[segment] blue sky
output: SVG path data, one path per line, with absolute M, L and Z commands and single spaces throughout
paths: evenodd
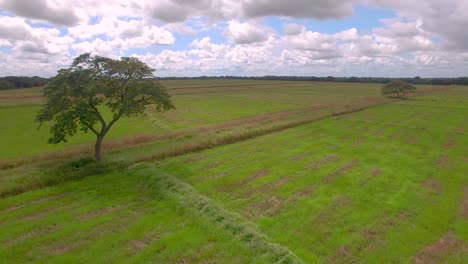
M 194 0 L 190 1 L 172 0 L 104 0 L 99 2 L 88 0 L 77 1 L 65 0 L 61 1 L 37 0 L 33 5 L 28 0 L 0 0 L 0 75 L 29 75 L 52 76 L 60 68 L 67 67 L 75 56 L 86 51 L 108 57 L 135 56 L 155 68 L 159 76 L 241 75 L 256 76 L 260 75 L 371 76 L 402 76 L 449 77 L 466 75 L 468 59 L 468 35 L 465 28 L 468 23 L 468 2 L 463 0 L 422 0 L 417 3 L 399 0 L 287 0 Z

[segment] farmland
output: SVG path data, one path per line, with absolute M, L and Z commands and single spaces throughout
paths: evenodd
M 93 139 L 92 135 L 80 134 L 65 145 L 47 145 L 48 128 L 36 130 L 37 124 L 32 121 L 43 100 L 39 88 L 5 91 L 0 92 L 1 147 L 0 195 L 0 257 L 8 263 L 40 262 L 49 261 L 55 263 L 83 262 L 232 263 L 317 262 L 346 263 L 360 262 L 371 263 L 464 263 L 468 257 L 468 104 L 468 88 L 455 86 L 418 86 L 419 94 L 404 100 L 382 98 L 379 84 L 220 80 L 164 81 L 178 109 L 157 115 L 149 108 L 145 117 L 122 120 L 108 138 L 104 165 L 98 167 L 88 157 Z

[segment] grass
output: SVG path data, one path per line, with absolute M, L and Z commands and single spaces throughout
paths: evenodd
M 203 261 L 243 263 L 251 262 L 261 263 L 261 258 L 256 260 L 257 253 L 243 244 L 222 229 L 215 229 L 207 222 L 194 216 L 191 212 L 180 207 L 175 200 L 147 190 L 143 178 L 129 173 L 114 172 L 101 174 L 78 181 L 70 182 L 56 187 L 39 190 L 1 200 L 0 205 L 0 224 L 1 242 L 0 255 L 3 263 L 45 262 L 52 263 L 89 262 L 136 263 L 142 262 L 173 263 L 199 262 Z
M 468 225 L 460 213 L 463 202 L 464 186 L 468 186 L 466 156 L 468 142 L 466 120 L 468 110 L 459 104 L 460 96 L 453 95 L 440 102 L 435 95 L 374 108 L 302 126 L 237 144 L 220 147 L 199 153 L 158 162 L 157 167 L 189 183 L 202 193 L 257 224 L 263 232 L 276 242 L 286 246 L 306 262 L 314 262 L 316 255 L 323 261 L 404 262 L 414 257 L 427 246 L 450 233 L 462 246 L 441 259 L 455 263 L 462 263 L 467 257 Z M 460 91 L 459 95 L 466 96 L 466 91 Z
M 66 263 L 72 262 L 243 263 L 349 263 L 353 262 L 376 263 L 464 263 L 468 257 L 468 188 L 467 115 L 468 90 L 464 87 L 454 87 L 404 100 L 387 100 L 379 98 L 377 86 L 354 84 L 310 83 L 288 83 L 283 87 L 277 82 L 200 81 L 199 85 L 182 82 L 167 83 L 177 100 L 186 100 L 186 109 L 161 121 L 173 125 L 157 136 L 149 134 L 141 138 L 123 133 L 110 142 L 105 163 L 98 165 L 88 158 L 70 160 L 44 159 L 0 171 L 0 244 L 0 258 L 7 263 L 37 262 Z M 225 121 L 220 111 L 211 116 L 198 116 L 215 110 L 227 106 Z M 64 151 L 83 153 L 88 152 L 68 146 Z M 242 102 L 247 104 L 246 109 L 235 109 Z M 434 87 L 423 87 L 424 92 Z
M 153 135 L 225 122 L 233 119 L 246 118 L 264 114 L 316 107 L 328 108 L 332 109 L 362 102 L 371 98 L 380 98 L 379 85 L 375 84 L 308 83 L 308 82 L 287 83 L 281 82 L 248 82 L 231 80 L 220 86 L 224 82 L 216 80 L 206 81 L 201 80 L 192 82 L 169 82 L 165 83 L 173 94 L 177 109 L 163 114 L 153 113 L 149 108 L 147 117 L 142 117 L 120 120 L 107 136 L 106 140 L 118 139 L 141 135 Z M 95 140 L 92 134 L 79 133 L 66 144 L 51 145 L 46 143 L 50 133 L 47 126 L 37 130 L 39 124 L 34 122 L 35 115 L 41 106 L 40 89 L 33 88 L 0 92 L 0 136 L 3 140 L 0 144 L 0 159 L 7 160 L 38 156 L 91 143 Z M 38 102 L 30 102 L 30 97 L 37 97 Z

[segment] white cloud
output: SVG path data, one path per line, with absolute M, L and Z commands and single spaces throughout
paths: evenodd
M 71 25 L 78 24 L 83 18 L 78 15 L 72 7 L 71 9 L 69 3 L 58 1 L 36 0 L 32 1 L 26 0 L 2 0 L 0 3 L 0 8 L 2 8 L 18 15 L 29 18 L 42 20 L 51 22 L 51 23 L 59 25 Z
M 88 0 L 38 0 L 34 1 L 18 0 L 0 0 L 0 9 L 4 11 L 0 17 L 0 70 L 2 74 L 17 72 L 28 74 L 51 75 L 62 65 L 66 66 L 76 54 L 89 51 L 108 56 L 128 56 L 134 49 L 152 51 L 155 46 L 168 48 L 156 54 L 137 55 L 166 75 L 218 75 L 233 74 L 256 75 L 268 74 L 341 75 L 357 74 L 366 75 L 381 75 L 422 73 L 457 75 L 468 67 L 468 0 L 423 0 L 419 1 L 387 0 L 289 0 L 107 0 L 100 1 Z M 341 18 L 351 16 L 356 3 L 364 5 L 388 8 L 396 12 L 396 17 L 381 20 L 381 25 L 370 30 L 363 31 L 350 25 L 348 29 L 332 34 L 307 29 L 316 20 Z M 282 33 L 277 32 L 268 25 L 269 20 L 264 17 L 281 17 L 277 21 L 284 22 Z M 225 35 L 225 40 L 219 41 L 215 36 Z M 299 20 L 295 18 L 310 18 L 313 20 Z
M 292 23 L 286 23 L 288 24 L 284 24 L 283 27 L 284 33 L 287 35 L 297 35 L 301 33 L 305 32 L 306 29 L 304 25 Z
M 273 35 L 274 33 L 273 29 L 262 25 L 256 22 L 240 22 L 233 20 L 234 21 L 229 21 L 225 32 L 225 36 L 231 41 L 238 44 L 249 44 L 253 43 L 266 41 L 269 37 Z

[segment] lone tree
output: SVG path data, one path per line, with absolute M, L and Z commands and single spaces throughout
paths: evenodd
M 67 141 L 67 139 L 77 133 L 78 129 L 86 133 L 90 131 L 96 135 L 95 150 L 95 157 L 97 162 L 101 162 L 101 146 L 105 136 L 117 121 L 123 117 L 129 117 L 144 114 L 147 105 L 154 105 L 158 112 L 168 110 L 174 107 L 170 97 L 165 88 L 155 81 L 150 79 L 154 70 L 136 58 L 123 57 L 119 60 L 97 56 L 93 56 L 88 52 L 75 58 L 73 62 L 69 68 L 59 70 L 57 75 L 50 80 L 43 91 L 47 101 L 43 109 L 39 111 L 36 120 L 42 124 L 51 121 L 52 125 L 50 129 L 51 136 L 48 142 L 54 144 Z M 104 115 L 103 112 L 112 114 Z
M 395 80 L 385 84 L 382 88 L 382 94 L 385 95 L 395 95 L 398 97 L 402 97 L 406 95 L 406 93 L 411 92 L 416 90 L 416 87 L 400 80 Z

